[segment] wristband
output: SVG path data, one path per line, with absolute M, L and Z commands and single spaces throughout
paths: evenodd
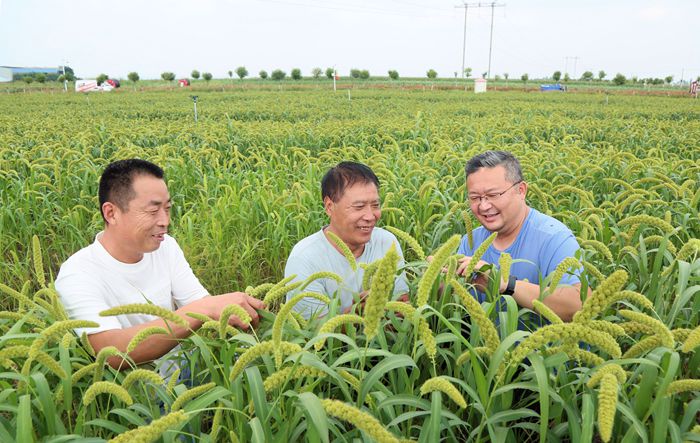
M 515 287 L 517 279 L 512 273 L 509 277 L 507 285 L 504 291 L 503 292 L 504 295 L 513 295 L 515 290 Z

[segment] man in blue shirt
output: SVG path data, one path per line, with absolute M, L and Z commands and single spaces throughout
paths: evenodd
M 525 261 L 512 264 L 509 281 L 500 281 L 499 293 L 512 295 L 519 306 L 532 309 L 533 303 L 540 295 L 540 279 L 548 276 L 564 258 L 574 256 L 579 246 L 571 230 L 559 221 L 528 206 L 526 200 L 528 186 L 523 177 L 520 163 L 511 153 L 503 151 L 488 151 L 471 158 L 466 165 L 468 200 L 472 212 L 482 225 L 473 231 L 473 244 L 470 248 L 467 236 L 462 239 L 458 252 L 465 255 L 457 269 L 458 274 L 463 274 L 470 261 L 475 249 L 495 231 L 498 235 L 477 264 L 476 269 L 488 264 L 496 264 L 502 252 L 509 253 L 514 260 L 520 259 Z M 543 302 L 565 321 L 570 321 L 582 305 L 580 297 L 580 278 L 575 275 L 564 275 L 559 285 Z M 488 282 L 488 272 L 477 274 L 474 283 L 482 292 Z

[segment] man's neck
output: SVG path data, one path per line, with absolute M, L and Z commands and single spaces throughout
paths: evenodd
M 118 241 L 109 229 L 105 229 L 102 234 L 97 239 L 113 259 L 123 263 L 132 264 L 140 262 L 143 259 L 144 253 L 134 253 L 125 248 L 123 242 Z
M 514 243 L 523 227 L 525 220 L 526 220 L 530 210 L 529 206 L 525 206 L 524 210 L 517 219 L 517 223 L 510 230 L 506 231 L 505 230 L 499 231 L 497 236 L 493 243 L 494 247 L 499 250 L 502 251 L 508 248 Z

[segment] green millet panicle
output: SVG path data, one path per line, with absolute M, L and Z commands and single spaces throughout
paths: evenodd
M 92 321 L 80 320 L 63 320 L 55 323 L 43 330 L 39 336 L 33 342 L 29 352 L 29 356 L 32 357 L 46 344 L 51 340 L 58 340 L 66 333 L 71 331 L 76 328 L 82 328 L 99 327 L 98 323 Z
M 323 407 L 327 414 L 336 418 L 350 422 L 355 427 L 362 430 L 371 438 L 379 443 L 397 443 L 400 441 L 384 427 L 378 420 L 368 413 L 346 403 L 337 400 L 323 399 L 321 401 Z
M 600 382 L 603 376 L 607 374 L 611 374 L 616 377 L 616 378 L 620 384 L 624 383 L 627 379 L 627 374 L 621 366 L 615 363 L 609 363 L 596 369 L 594 373 L 591 377 L 587 383 L 588 388 L 595 388 Z
M 466 408 L 467 404 L 465 399 L 456 387 L 444 376 L 439 376 L 426 380 L 420 388 L 420 394 L 423 395 L 435 391 L 439 391 L 445 394 L 461 408 Z
M 133 400 L 127 391 L 123 387 L 112 382 L 104 381 L 97 381 L 90 386 L 85 392 L 83 398 L 83 403 L 87 405 L 93 402 L 98 395 L 103 394 L 109 394 L 119 399 L 123 403 L 129 406 L 133 404 Z
M 602 331 L 607 333 L 614 337 L 624 336 L 626 333 L 625 329 L 619 324 L 604 320 L 591 320 L 585 325 L 592 329 Z
M 119 350 L 113 346 L 109 346 L 102 348 L 96 357 L 96 361 L 97 365 L 93 377 L 95 382 L 102 380 L 105 363 L 108 357 L 115 356 L 120 354 Z
M 501 342 L 494 324 L 490 320 L 479 303 L 454 277 L 450 282 L 454 292 L 458 295 L 468 312 L 472 322 L 476 324 L 487 348 L 493 353 Z
M 654 227 L 660 230 L 666 234 L 674 232 L 673 226 L 668 223 L 660 218 L 647 215 L 635 215 L 626 218 L 617 223 L 619 227 L 630 226 L 641 224 Z
M 652 350 L 662 346 L 662 338 L 657 335 L 653 335 L 645 338 L 641 340 L 628 349 L 622 356 L 622 358 L 633 358 L 638 357 Z
M 153 326 L 144 328 L 140 331 L 132 338 L 127 346 L 127 353 L 134 351 L 138 345 L 151 336 L 160 334 L 162 335 L 169 336 L 169 332 L 165 328 L 157 326 Z
M 272 341 L 267 341 L 261 342 L 251 347 L 239 356 L 231 370 L 229 378 L 232 381 L 236 379 L 250 363 L 263 355 L 271 354 L 275 351 L 275 347 Z M 283 355 L 288 355 L 302 351 L 302 348 L 297 344 L 283 341 L 279 344 L 279 348 Z
M 128 373 L 124 378 L 121 384 L 122 387 L 127 390 L 136 382 L 150 383 L 156 385 L 162 385 L 164 382 L 161 376 L 157 373 L 153 371 L 145 369 L 137 368 Z
M 226 327 L 229 326 L 229 320 L 231 315 L 235 315 L 243 324 L 248 325 L 252 320 L 250 314 L 242 307 L 236 304 L 232 304 L 225 307 L 222 311 L 220 315 L 219 324 L 219 333 L 221 337 L 226 337 Z
M 282 334 L 284 325 L 288 317 L 294 306 L 305 298 L 314 298 L 324 303 L 329 304 L 330 300 L 327 296 L 313 292 L 304 292 L 295 296 L 282 306 L 275 319 L 272 330 L 272 341 L 275 348 L 275 362 L 278 369 L 282 364 L 283 357 L 281 349 Z
M 456 366 L 461 366 L 465 364 L 471 357 L 472 352 L 477 355 L 482 357 L 491 353 L 488 347 L 476 347 L 472 351 L 468 350 L 459 355 L 455 362 Z
M 353 324 L 364 324 L 364 319 L 358 315 L 352 314 L 341 314 L 327 320 L 321 327 L 318 332 L 318 335 L 331 333 L 335 331 L 336 329 L 342 325 Z M 325 344 L 325 339 L 321 339 L 314 344 L 316 351 L 320 351 Z
M 685 353 L 689 353 L 693 351 L 696 347 L 700 346 L 700 325 L 691 331 L 688 335 L 683 345 L 682 350 Z
M 700 379 L 681 379 L 671 382 L 669 385 L 666 392 L 666 395 L 672 395 L 686 392 L 695 391 L 700 391 Z
M 34 268 L 37 281 L 42 287 L 46 287 L 46 280 L 43 265 L 42 251 L 39 239 L 37 235 L 33 235 L 32 239 L 33 259 Z
M 544 349 L 544 354 L 548 356 L 554 355 L 561 352 L 567 355 L 570 359 L 575 361 L 580 364 L 584 364 L 591 367 L 596 367 L 604 363 L 605 360 L 592 352 L 581 349 L 575 346 L 573 346 L 566 344 L 568 345 L 562 345 L 551 347 Z
M 310 284 L 316 280 L 323 279 L 331 279 L 335 281 L 340 284 L 343 280 L 341 276 L 336 273 L 328 271 L 321 271 L 312 274 L 304 280 L 302 284 L 299 288 L 300 291 L 302 291 Z
M 400 240 L 406 243 L 414 252 L 419 260 L 426 260 L 426 255 L 423 249 L 420 245 L 418 241 L 409 234 L 397 228 L 389 226 L 385 226 L 384 228 L 396 236 Z
M 491 244 L 496 238 L 498 234 L 497 232 L 494 232 L 481 243 L 474 252 L 468 265 L 463 274 L 465 277 L 469 278 L 475 270 L 478 262 Z
M 288 293 L 296 289 L 301 286 L 304 282 L 302 281 L 298 281 L 287 285 L 271 288 L 267 293 L 263 300 L 263 303 L 268 306 L 269 306 L 276 302 Z
M 372 281 L 369 294 L 365 306 L 365 317 L 364 328 L 365 334 L 368 340 L 374 339 L 378 331 L 380 323 L 384 316 L 385 308 L 386 303 L 390 300 L 394 283 L 397 267 L 400 258 L 394 243 L 390 248 L 382 259 Z
M 276 285 L 273 283 L 264 283 L 254 287 L 250 290 L 246 291 L 247 294 L 255 298 L 259 299 L 268 291 L 273 287 Z
M 618 314 L 629 320 L 648 325 L 661 340 L 662 345 L 669 348 L 673 348 L 675 343 L 671 331 L 662 322 L 642 313 L 629 310 L 621 310 Z
M 170 378 L 166 386 L 167 391 L 169 392 L 173 392 L 174 387 L 175 387 L 178 380 L 181 372 L 181 368 L 177 368 L 170 377 Z
M 590 275 L 594 277 L 598 282 L 602 282 L 605 278 L 605 277 L 594 265 L 587 261 L 582 261 L 584 262 L 581 262 L 585 271 Z
M 362 284 L 362 290 L 368 290 L 371 284 L 371 280 L 373 277 L 382 259 L 380 259 L 368 264 L 360 263 L 360 268 L 361 266 L 364 270 Z
M 431 289 L 440 272 L 448 259 L 454 252 L 458 246 L 460 241 L 460 235 L 454 235 L 437 250 L 432 261 L 428 266 L 419 283 L 416 298 L 416 306 L 420 307 L 427 304 Z
M 560 324 L 564 322 L 554 311 L 539 300 L 533 300 L 533 306 L 534 310 L 551 323 L 554 324 Z
M 570 269 L 577 269 L 581 267 L 581 263 L 577 259 L 573 257 L 567 257 L 562 260 L 552 273 L 551 275 L 549 287 L 550 291 L 554 291 L 556 289 L 565 273 Z
M 580 246 L 584 249 L 592 250 L 599 253 L 611 264 L 614 260 L 613 255 L 609 248 L 603 243 L 599 241 L 590 239 L 580 241 Z
M 216 387 L 216 383 L 211 382 L 206 384 L 195 387 L 188 390 L 178 396 L 171 406 L 171 411 L 176 411 L 182 408 L 187 402 Z
M 685 342 L 692 331 L 692 329 L 688 328 L 677 328 L 672 330 L 671 329 L 672 336 L 673 334 L 674 339 L 677 343 L 681 343 Z
M 609 304 L 608 300 L 615 296 L 622 288 L 627 281 L 628 275 L 624 270 L 616 271 L 603 281 L 599 285 L 585 301 L 581 310 L 574 315 L 574 322 L 579 323 L 585 323 L 601 313 Z
M 359 393 L 361 389 L 361 384 L 360 380 L 347 371 L 345 370 L 341 370 L 337 373 L 353 387 L 355 391 Z M 368 405 L 373 406 L 373 401 L 371 395 L 367 394 L 364 402 Z
M 334 233 L 329 230 L 324 230 L 327 237 L 341 252 L 345 257 L 353 271 L 357 271 L 357 262 L 355 257 L 351 251 L 346 243 L 339 237 Z
M 141 426 L 133 430 L 121 434 L 107 443 L 151 443 L 157 440 L 168 430 L 184 423 L 189 419 L 185 412 L 180 410 L 171 413 L 153 421 L 147 425 Z
M 472 249 L 474 244 L 473 239 L 473 225 L 471 217 L 470 212 L 465 210 L 466 211 L 462 211 L 462 218 L 464 222 L 466 234 L 467 234 L 468 244 L 469 248 Z
M 600 382 L 598 398 L 598 422 L 599 434 L 602 440 L 607 443 L 611 439 L 618 399 L 618 391 L 619 387 L 617 378 L 611 374 L 605 374 Z
M 264 380 L 264 389 L 266 393 L 268 393 L 284 385 L 289 380 L 311 377 L 316 378 L 324 377 L 326 373 L 320 370 L 310 366 L 290 366 L 277 371 Z
M 104 310 L 98 314 L 103 317 L 110 316 L 133 314 L 144 314 L 156 316 L 166 321 L 170 321 L 184 328 L 188 328 L 189 324 L 186 320 L 173 312 L 160 306 L 151 304 L 128 304 Z
M 501 273 L 501 279 L 507 282 L 509 278 L 510 274 L 510 270 L 512 265 L 513 260 L 511 254 L 504 252 L 499 256 L 499 266 Z M 453 274 L 448 273 L 449 276 Z

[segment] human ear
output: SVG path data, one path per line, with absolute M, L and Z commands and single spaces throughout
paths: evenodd
M 114 224 L 116 221 L 116 213 L 117 209 L 116 205 L 110 202 L 104 202 L 101 209 L 105 220 L 106 220 L 107 224 Z

